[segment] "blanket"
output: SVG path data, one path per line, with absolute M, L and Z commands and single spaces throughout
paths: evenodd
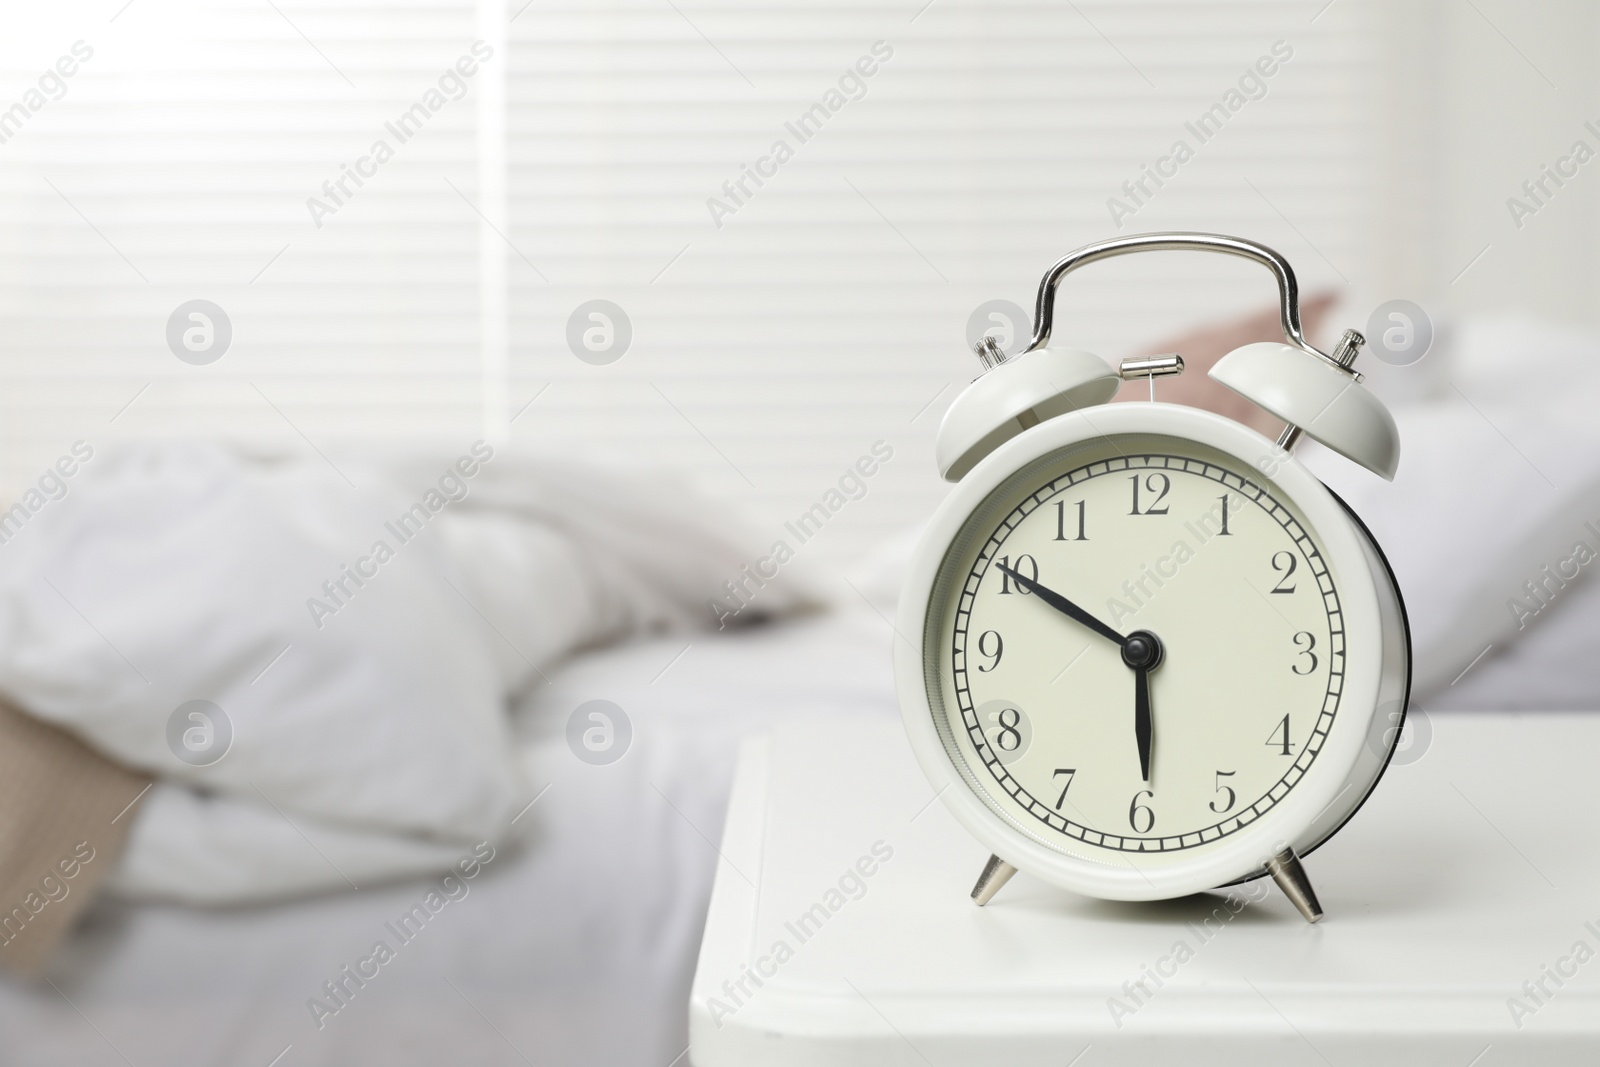
M 762 549 L 731 518 L 669 483 L 504 454 L 481 441 L 452 455 L 251 457 L 205 442 L 149 442 L 101 450 L 75 475 L 69 492 L 41 509 L 0 547 L 0 692 L 36 717 L 72 732 L 115 761 L 158 780 L 138 812 L 111 889 L 127 897 L 218 905 L 347 888 L 445 868 L 477 841 L 500 838 L 536 792 L 514 762 L 504 708 L 509 697 L 546 682 L 551 665 L 575 650 L 632 633 L 702 627 L 717 621 L 708 606 Z M 807 601 L 802 569 L 791 568 L 761 593 L 763 610 L 784 611 Z

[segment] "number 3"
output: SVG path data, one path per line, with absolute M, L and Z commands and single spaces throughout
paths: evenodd
M 1309 663 L 1303 671 L 1297 666 L 1291 666 L 1291 672 L 1303 676 L 1311 673 L 1316 670 L 1319 660 L 1316 654 L 1312 651 L 1316 646 L 1316 640 L 1314 635 L 1306 631 L 1302 631 L 1295 634 L 1293 639 L 1296 647 L 1300 649 L 1299 655 L 1303 657 L 1309 657 Z

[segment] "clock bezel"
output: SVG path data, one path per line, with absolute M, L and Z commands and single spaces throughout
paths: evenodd
M 1049 420 L 1003 444 L 974 467 L 936 511 L 914 552 L 899 610 L 899 631 L 918 642 L 896 641 L 895 665 L 902 715 L 915 756 L 945 805 L 965 828 L 1008 863 L 1068 889 L 1114 900 L 1162 899 L 1212 888 L 1259 874 L 1268 858 L 1289 844 L 1303 851 L 1318 845 L 1364 801 L 1387 759 L 1372 760 L 1372 740 L 1385 734 L 1377 719 L 1384 685 L 1385 627 L 1377 583 L 1390 581 L 1387 573 L 1379 576 L 1355 523 L 1329 490 L 1296 459 L 1250 429 L 1208 411 L 1168 404 L 1139 403 L 1091 408 Z M 1051 453 L 1100 438 L 1125 435 L 1168 437 L 1180 453 L 1184 440 L 1223 453 L 1298 509 L 1337 581 L 1345 620 L 1345 677 L 1338 716 L 1315 761 L 1293 790 L 1256 821 L 1191 854 L 1118 852 L 1041 841 L 1035 832 L 1017 827 L 977 793 L 974 768 L 958 766 L 940 735 L 924 661 L 927 627 L 942 625 L 930 602 L 941 570 L 970 516 L 1019 470 Z

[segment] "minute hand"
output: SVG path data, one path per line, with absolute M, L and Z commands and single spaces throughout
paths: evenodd
M 1153 731 L 1149 679 L 1150 668 L 1146 666 L 1136 669 L 1135 676 L 1136 683 L 1135 690 L 1135 724 L 1136 740 L 1141 768 L 1141 777 L 1147 785 L 1150 781 L 1150 771 L 1153 748 Z
M 1126 638 L 1065 597 L 1022 575 L 1012 568 L 997 563 L 996 567 L 1027 591 L 1037 596 L 1047 604 L 1093 631 L 1120 646 L 1126 645 Z

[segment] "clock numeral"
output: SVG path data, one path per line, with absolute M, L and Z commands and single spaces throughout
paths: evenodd
M 1137 833 L 1143 834 L 1150 832 L 1154 825 L 1155 817 L 1152 809 L 1146 805 L 1140 803 L 1141 798 L 1148 797 L 1153 799 L 1153 792 L 1149 790 L 1141 790 L 1134 796 L 1129 808 L 1129 822 L 1132 829 Z M 1142 815 L 1144 825 L 1140 825 Z
M 1001 567 L 1015 571 L 1032 581 L 1038 581 L 1038 566 L 1036 560 L 1029 554 L 1018 555 L 1016 563 L 1013 567 L 1009 556 L 1001 556 L 998 561 Z M 1013 591 L 1010 575 L 1001 570 L 1002 584 L 1001 595 L 1010 595 Z M 1031 595 L 1028 590 L 1019 584 L 1014 591 L 1023 595 Z
M 973 738 L 986 750 L 983 757 L 987 763 L 992 760 L 1007 766 L 1025 757 L 1029 752 L 1034 736 L 1029 715 L 1015 702 L 1003 698 L 985 702 L 977 708 L 976 712 L 981 728 L 981 740 Z
M 1217 800 L 1210 801 L 1209 806 L 1213 812 L 1220 814 L 1228 812 L 1236 804 L 1237 796 L 1233 788 L 1220 780 L 1224 777 L 1233 777 L 1237 772 L 1231 771 L 1216 771 L 1216 790 L 1218 794 L 1226 793 L 1226 800 L 1219 808 Z
M 1229 494 L 1225 493 L 1219 497 L 1221 504 L 1221 526 L 1218 536 L 1231 535 L 1228 524 L 1229 520 Z
M 1055 506 L 1057 511 L 1057 533 L 1055 537 L 1055 541 L 1065 541 L 1070 540 L 1083 541 L 1087 540 L 1085 529 L 1086 523 L 1086 505 L 1084 501 L 1078 501 L 1075 505 L 1077 510 L 1076 531 L 1076 537 L 1067 537 L 1066 512 L 1066 506 L 1064 501 L 1058 501 Z
M 989 630 L 981 634 L 977 643 L 977 648 L 981 655 L 991 660 L 987 665 L 979 665 L 977 669 L 981 672 L 989 672 L 996 668 L 1002 659 L 1004 647 L 1003 639 L 997 631 Z
M 1282 756 L 1291 756 L 1290 716 L 1286 714 L 1264 744 L 1268 747 L 1279 748 Z
M 1133 490 L 1131 515 L 1166 515 L 1169 509 L 1165 506 L 1159 506 L 1170 490 L 1170 478 L 1164 473 L 1156 473 L 1145 476 L 1145 492 L 1156 494 L 1155 498 L 1142 512 L 1140 508 L 1140 479 L 1138 475 L 1131 476 Z
M 1293 553 L 1286 551 L 1281 551 L 1274 554 L 1271 558 L 1271 566 L 1275 572 L 1279 572 L 1282 576 L 1277 584 L 1270 592 L 1277 594 L 1293 594 L 1296 588 L 1295 584 L 1289 584 L 1289 579 L 1295 572 L 1297 568 L 1297 559 Z
M 1015 752 L 1021 747 L 1023 739 L 1019 727 L 1021 720 L 1021 711 L 1013 707 L 1006 707 L 998 713 L 997 720 L 999 727 L 994 740 L 995 746 L 1008 753 Z
M 1059 797 L 1055 804 L 1055 809 L 1059 811 L 1064 803 L 1076 772 L 1076 768 L 1058 768 L 1053 771 L 1053 778 L 1066 777 L 1066 781 Z
M 1316 670 L 1320 658 L 1312 651 L 1316 645 L 1316 640 L 1314 635 L 1307 631 L 1302 631 L 1295 634 L 1293 639 L 1296 647 L 1300 649 L 1299 656 L 1304 657 L 1309 657 L 1309 661 L 1304 670 L 1299 669 L 1299 665 L 1291 665 L 1291 670 L 1294 674 L 1303 676 L 1311 673 Z

